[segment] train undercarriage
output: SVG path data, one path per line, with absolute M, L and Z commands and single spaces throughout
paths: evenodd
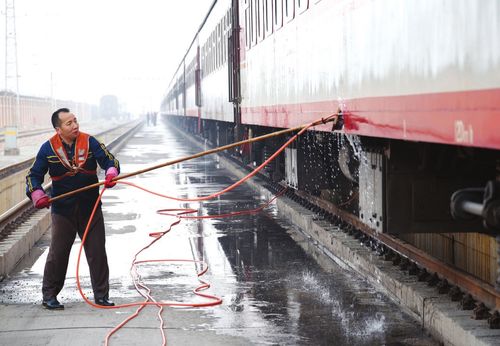
M 497 235 L 500 226 L 499 189 L 499 178 L 500 156 L 495 150 L 447 145 L 355 136 L 338 132 L 308 131 L 261 171 L 261 175 L 274 184 L 291 187 L 289 194 L 311 209 L 336 222 L 350 232 L 358 232 L 375 246 L 385 250 L 385 240 L 389 236 L 410 244 L 441 261 L 466 272 L 489 284 L 498 286 L 496 243 L 493 237 Z M 171 116 L 170 120 L 185 131 L 204 139 L 212 146 L 220 146 L 234 142 L 236 129 L 232 123 L 210 120 L 199 120 L 195 117 Z M 277 150 L 290 136 L 244 145 L 228 154 L 249 170 L 258 166 Z M 259 126 L 244 126 L 241 131 L 242 139 L 257 137 L 279 129 Z

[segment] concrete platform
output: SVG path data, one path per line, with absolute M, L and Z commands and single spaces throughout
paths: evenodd
M 113 312 L 91 309 L 84 303 L 68 305 L 64 311 L 50 311 L 40 308 L 39 304 L 25 305 L 0 305 L 0 316 L 2 316 L 2 325 L 0 329 L 0 340 L 2 345 L 70 345 L 75 346 L 98 345 L 102 344 L 106 334 L 136 309 L 122 310 Z M 185 309 L 166 308 L 163 315 L 168 322 L 165 328 L 169 345 L 249 345 L 249 340 L 241 337 L 224 335 L 221 331 L 211 327 L 214 323 L 213 318 L 199 310 L 194 311 Z M 161 336 L 155 311 L 146 311 L 142 315 L 109 339 L 111 345 L 161 345 Z

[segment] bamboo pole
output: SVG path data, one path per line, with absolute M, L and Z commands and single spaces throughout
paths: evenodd
M 282 130 L 245 140 L 201 152 L 185 157 L 169 161 L 137 171 L 115 177 L 112 181 L 117 181 L 157 169 L 193 159 L 230 149 L 245 144 L 260 141 L 296 131 L 299 131 L 306 127 L 312 127 L 318 125 L 325 124 L 329 122 L 337 123 L 338 116 L 334 115 L 314 122 L 309 124 L 306 124 L 292 128 Z M 69 196 L 103 185 L 106 182 L 102 181 L 59 195 L 48 200 L 50 203 Z

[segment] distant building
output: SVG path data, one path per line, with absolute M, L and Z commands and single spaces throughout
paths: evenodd
M 16 113 L 16 94 L 8 91 L 0 90 L 0 129 L 8 125 L 17 124 L 17 129 L 21 131 L 26 130 L 31 130 L 37 128 L 46 128 L 51 127 L 50 120 L 51 115 L 56 109 L 64 107 L 69 109 L 74 112 L 80 122 L 90 121 L 93 117 L 93 115 L 96 110 L 96 106 L 86 103 L 69 100 L 53 99 L 46 97 L 42 97 L 23 95 L 19 95 L 19 119 L 16 120 L 14 117 Z
M 105 95 L 101 97 L 99 109 L 100 117 L 108 119 L 114 118 L 119 116 L 119 107 L 118 98 L 114 95 Z

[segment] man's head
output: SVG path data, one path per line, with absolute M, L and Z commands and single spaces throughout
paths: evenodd
M 79 133 L 79 126 L 76 118 L 74 114 L 70 112 L 69 108 L 61 108 L 54 112 L 51 117 L 52 124 L 56 131 L 61 137 L 65 142 L 71 143 L 75 140 Z

